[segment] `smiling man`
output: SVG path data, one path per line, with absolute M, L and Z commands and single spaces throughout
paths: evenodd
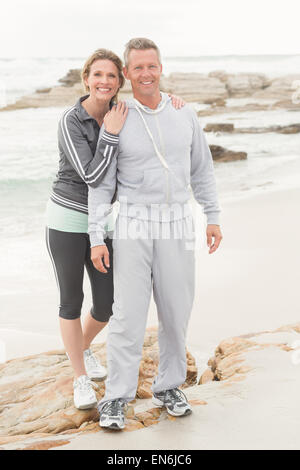
M 124 409 L 126 404 L 135 398 L 148 311 L 152 290 L 158 313 L 160 358 L 158 373 L 152 387 L 154 404 L 165 407 L 172 416 L 185 416 L 191 413 L 191 408 L 184 394 L 179 388 L 186 380 L 186 361 L 185 338 L 194 297 L 195 268 L 193 246 L 194 236 L 192 216 L 188 204 L 191 186 L 195 198 L 202 206 L 207 218 L 207 241 L 210 254 L 217 249 L 222 237 L 219 225 L 219 213 L 212 157 L 195 112 L 188 105 L 178 110 L 172 106 L 168 95 L 160 92 L 159 85 L 162 69 L 160 53 L 154 42 L 144 38 L 135 38 L 126 45 L 124 74 L 131 82 L 134 98 L 127 103 L 129 110 L 126 122 L 118 137 L 118 156 L 111 165 L 100 187 L 89 189 L 89 230 L 92 249 L 92 261 L 99 271 L 106 272 L 109 265 L 109 253 L 104 243 L 106 215 L 111 211 L 111 201 L 116 189 L 120 207 L 113 240 L 114 256 L 114 294 L 113 315 L 110 320 L 107 342 L 107 354 L 108 376 L 105 395 L 98 405 L 100 416 L 100 426 L 113 429 L 124 429 Z
M 134 49 L 126 50 L 125 55 L 125 64 L 127 65 L 124 69 L 125 77 L 131 81 L 132 88 L 135 98 L 140 101 L 140 100 L 144 101 L 146 99 L 148 107 L 155 109 L 161 100 L 161 95 L 159 89 L 160 80 L 162 71 L 162 67 L 159 50 L 151 48 L 146 50 Z M 129 62 L 129 53 L 130 55 L 130 65 Z

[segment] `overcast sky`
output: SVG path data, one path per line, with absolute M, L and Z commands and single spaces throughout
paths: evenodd
M 0 57 L 85 57 L 98 47 L 110 48 L 120 55 L 123 51 L 123 45 L 132 37 L 143 36 L 151 38 L 160 46 L 163 56 L 188 56 L 230 54 L 300 54 L 300 30 L 299 26 L 300 8 L 299 0 L 208 0 L 121 0 L 6 0 L 1 2 L 0 17 Z

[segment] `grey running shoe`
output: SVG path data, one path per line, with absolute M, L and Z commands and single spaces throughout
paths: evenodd
M 126 403 L 123 399 L 115 399 L 104 404 L 100 412 L 100 418 L 99 425 L 104 428 L 107 428 L 117 430 L 123 429 L 125 426 L 125 421 L 124 410 Z
M 153 393 L 153 398 L 152 400 L 155 405 L 161 407 L 166 407 L 168 413 L 173 416 L 186 416 L 192 413 L 192 409 L 188 402 L 186 397 L 184 393 L 178 388 L 168 390 L 157 393 Z

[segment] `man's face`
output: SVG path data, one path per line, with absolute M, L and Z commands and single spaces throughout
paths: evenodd
M 133 93 L 142 96 L 148 96 L 155 95 L 159 89 L 159 84 L 162 71 L 162 67 L 159 61 L 157 53 L 155 49 L 139 50 L 134 49 L 130 51 L 128 59 L 128 66 L 123 69 L 125 77 L 131 81 Z

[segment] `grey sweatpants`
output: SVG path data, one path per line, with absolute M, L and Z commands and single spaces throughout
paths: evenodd
M 114 287 L 114 295 L 113 314 L 108 325 L 107 354 L 108 375 L 105 395 L 99 403 L 99 410 L 107 400 L 122 398 L 128 402 L 135 398 L 149 305 L 153 288 L 154 299 L 157 307 L 159 326 L 158 334 L 160 354 L 159 368 L 152 387 L 152 391 L 158 392 L 180 386 L 186 379 L 186 361 L 185 338 L 194 296 L 194 238 L 193 221 L 191 216 L 177 221 L 160 223 L 127 218 L 119 215 L 115 228 L 116 237 L 113 241 Z M 126 231 L 130 232 L 131 238 L 121 239 Z M 137 234 L 137 239 L 132 239 L 133 234 Z

